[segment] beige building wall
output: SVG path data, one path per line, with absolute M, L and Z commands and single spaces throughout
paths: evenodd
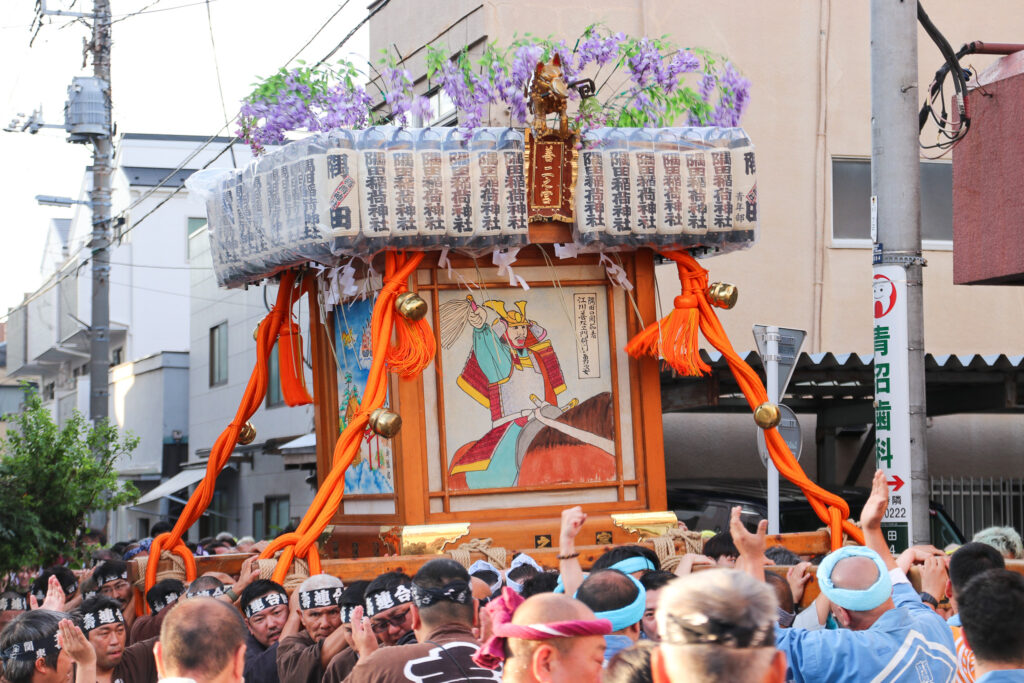
M 728 56 L 752 83 L 751 102 L 742 122 L 758 149 L 761 242 L 748 251 L 706 260 L 712 279 L 736 283 L 741 291 L 737 307 L 719 314 L 737 350 L 753 348 L 751 324 L 766 323 L 809 330 L 805 352 L 871 352 L 871 252 L 869 243 L 855 249 L 838 245 L 832 238 L 832 158 L 869 158 L 871 150 L 869 1 L 860 0 L 727 0 L 711 3 L 688 0 L 569 0 L 558 2 L 530 0 L 450 1 L 392 0 L 371 22 L 371 55 L 385 48 L 409 57 L 407 66 L 425 90 L 424 43 L 447 44 L 453 54 L 463 45 L 480 46 L 484 40 L 502 46 L 527 33 L 573 41 L 587 25 L 597 22 L 632 35 L 669 36 L 679 47 L 702 47 Z M 1024 354 L 1024 288 L 952 285 L 952 250 L 948 247 L 925 251 L 925 349 L 931 353 Z M 927 438 L 933 475 L 1013 476 L 1024 473 L 1024 420 L 1016 416 L 960 416 L 935 418 Z M 745 416 L 666 415 L 668 476 L 759 476 L 764 472 L 753 449 L 753 423 Z M 929 0 L 925 9 L 955 49 L 967 41 L 1024 42 L 1024 15 L 1019 0 L 987 0 L 983 3 Z M 941 62 L 941 55 L 927 36 L 919 29 L 919 84 L 922 94 Z M 660 299 L 666 308 L 679 290 L 673 266 L 659 271 Z M 801 416 L 807 448 L 802 463 L 814 475 L 814 416 Z M 841 443 L 838 468 L 841 478 L 856 446 Z M 972 55 L 964 63 L 980 71 L 995 58 Z M 509 120 L 500 112 L 492 111 L 492 123 L 503 126 Z

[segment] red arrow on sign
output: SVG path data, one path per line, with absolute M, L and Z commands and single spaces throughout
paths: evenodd
M 887 481 L 888 485 L 891 487 L 893 491 L 899 491 L 900 489 L 905 483 L 898 475 L 894 475 L 892 480 Z

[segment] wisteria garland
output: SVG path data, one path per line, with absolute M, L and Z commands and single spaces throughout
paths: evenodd
M 458 115 L 459 127 L 465 131 L 490 124 L 525 125 L 529 119 L 528 86 L 538 63 L 559 55 L 565 80 L 570 83 L 581 77 L 592 77 L 597 87 L 597 94 L 580 102 L 570 114 L 570 127 L 582 133 L 599 126 L 642 127 L 666 127 L 683 118 L 690 126 L 737 126 L 749 103 L 751 83 L 726 59 L 702 49 L 677 49 L 664 39 L 634 38 L 592 24 L 573 45 L 527 35 L 502 50 L 490 43 L 475 62 L 464 49 L 453 57 L 429 45 L 427 51 L 428 85 L 435 86 L 451 100 Z M 405 126 L 413 119 L 426 122 L 435 115 L 429 98 L 415 93 L 411 72 L 388 57 L 374 66 L 375 77 L 369 82 L 379 90 L 379 98 L 373 98 L 359 82 L 360 72 L 352 62 L 343 59 L 335 66 L 285 68 L 260 83 L 243 102 L 236 133 L 259 154 L 266 145 L 282 143 L 287 131 L 322 131 L 337 128 L 360 128 L 385 122 Z M 384 108 L 372 109 L 375 100 L 383 100 Z M 570 100 L 580 100 L 576 91 L 570 89 Z

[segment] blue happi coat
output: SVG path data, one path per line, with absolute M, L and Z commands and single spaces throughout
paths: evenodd
M 922 602 L 901 571 L 892 570 L 894 607 L 883 615 L 868 629 L 856 632 L 846 629 L 834 630 L 776 629 L 776 646 L 786 654 L 788 665 L 787 680 L 796 682 L 821 683 L 846 682 L 869 683 L 947 683 L 954 680 L 956 673 L 955 646 L 951 631 L 945 620 Z

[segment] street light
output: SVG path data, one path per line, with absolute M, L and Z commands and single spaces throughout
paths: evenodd
M 44 195 L 36 195 L 35 198 L 38 204 L 46 206 L 55 206 L 64 208 L 68 208 L 75 204 L 79 204 L 91 206 L 91 202 L 87 200 L 78 200 L 67 197 Z

